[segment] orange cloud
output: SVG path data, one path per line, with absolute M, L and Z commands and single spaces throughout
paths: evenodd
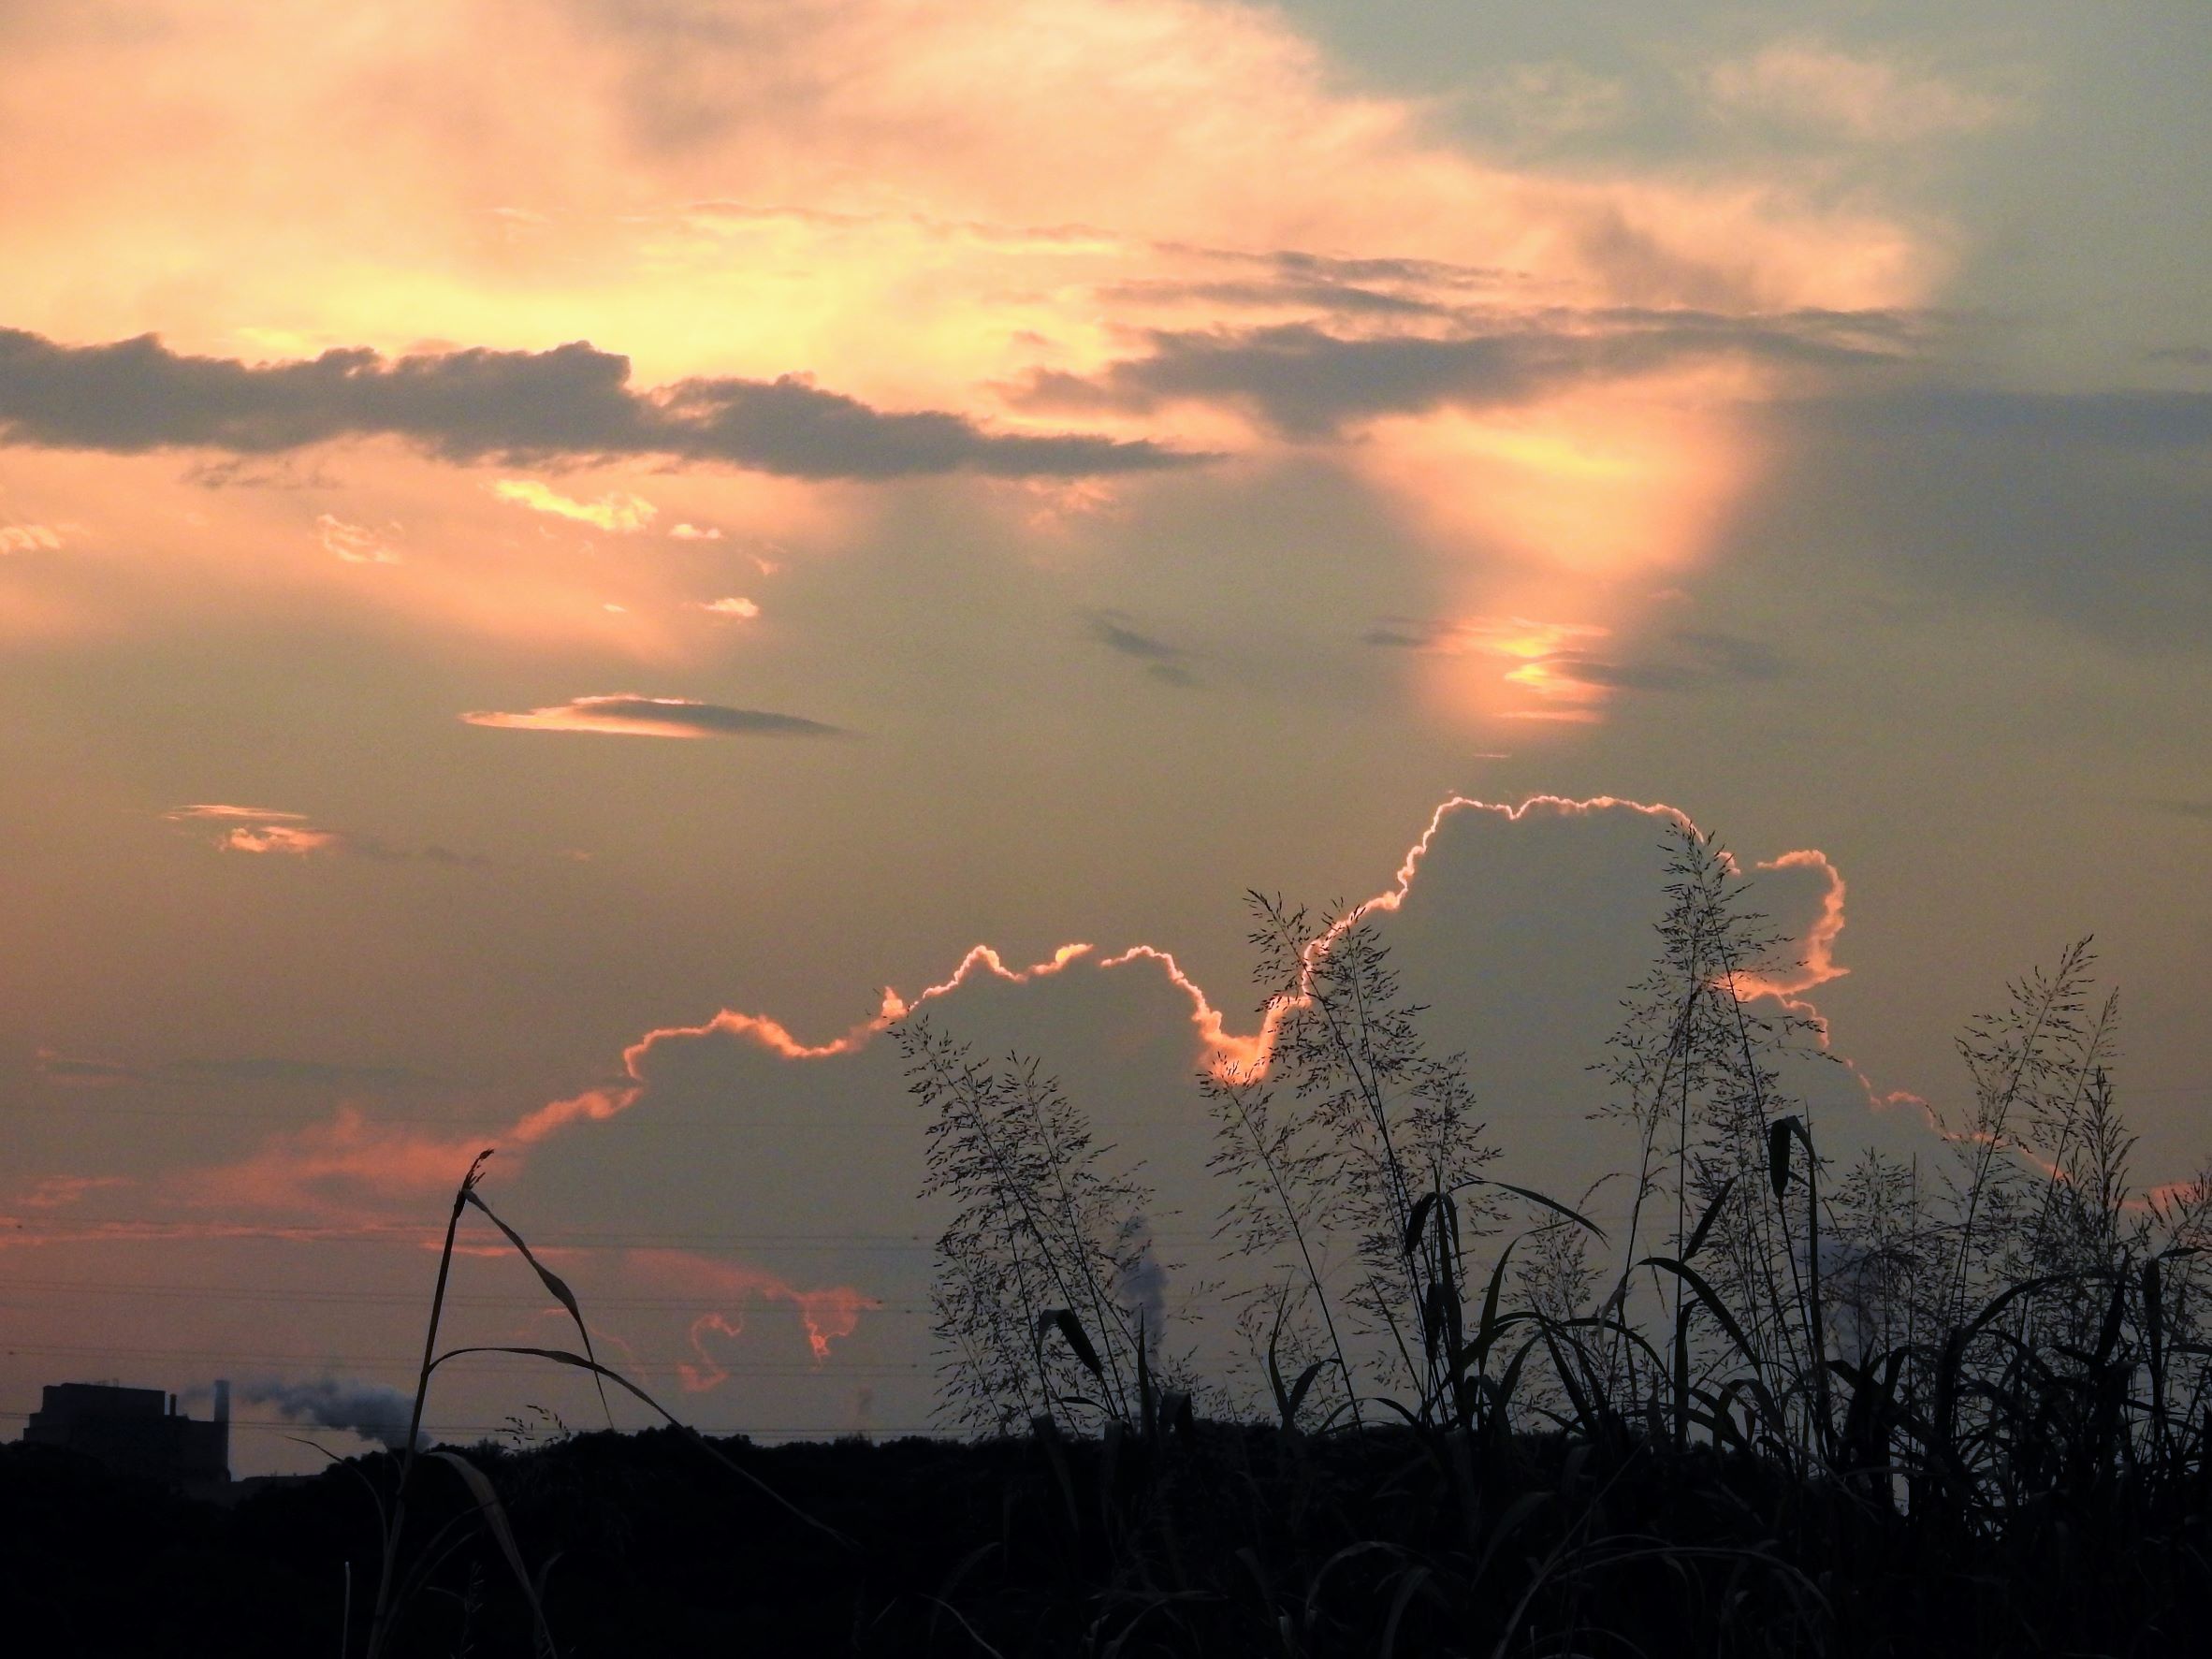
M 273 823 L 238 826 L 228 831 L 217 844 L 225 850 L 253 854 L 278 853 L 295 856 L 305 856 L 332 850 L 339 845 L 341 838 L 332 833 L 302 826 Z
M 1792 1000 L 1802 993 L 1850 973 L 1834 960 L 1835 942 L 1844 927 L 1847 888 L 1841 873 L 1825 854 L 1814 848 L 1786 852 L 1776 859 L 1760 862 L 1755 867 L 1764 870 L 1807 869 L 1818 872 L 1824 882 L 1821 914 L 1798 942 L 1805 954 L 1799 967 L 1769 976 L 1753 976 L 1743 982 L 1748 994 L 1771 996 L 1808 1014 L 1812 1011 Z
M 648 528 L 659 511 L 652 502 L 630 492 L 615 491 L 591 502 L 582 502 L 564 496 L 535 479 L 502 479 L 490 485 L 491 493 L 500 500 L 526 507 L 531 510 L 589 524 L 611 533 L 634 532 Z
M 65 545 L 59 530 L 41 524 L 7 523 L 0 525 L 0 555 L 35 550 L 58 550 Z
M 648 522 L 640 475 L 561 490 L 532 479 L 436 478 L 403 442 L 507 470 L 533 447 L 602 459 L 628 445 L 789 470 L 802 480 L 773 498 L 751 473 L 712 496 L 650 473 L 657 553 L 825 517 L 838 536 L 881 508 L 821 480 L 978 469 L 1011 479 L 961 499 L 1003 498 L 1011 534 L 1061 539 L 1142 503 L 1172 445 L 1307 460 L 1278 428 L 1202 400 L 1101 414 L 1095 441 L 1070 445 L 994 391 L 1045 372 L 1095 380 L 1157 327 L 1205 338 L 1217 318 L 1307 325 L 1359 351 L 1542 325 L 1582 342 L 1720 321 L 1777 332 L 1777 319 L 1913 307 L 1930 298 L 1949 254 L 1925 222 L 1824 193 L 1771 158 L 1667 174 L 1592 164 L 1569 178 L 1504 164 L 1456 141 L 1425 101 L 1364 92 L 1279 9 L 1166 0 L 977 0 L 964 7 L 803 0 L 733 36 L 697 28 L 679 7 L 532 7 L 523 30 L 509 0 L 362 0 L 362 29 L 341 41 L 274 7 L 223 12 L 153 0 L 129 40 L 48 22 L 12 34 L 0 124 L 46 135 L 55 166 L 0 181 L 0 207 L 21 255 L 0 278 L 11 348 L 47 365 L 155 371 L 199 416 L 191 431 L 159 429 L 176 404 L 143 399 L 124 431 L 112 398 L 18 412 L 50 442 L 249 442 L 383 430 L 345 451 L 379 506 L 324 515 L 323 543 L 339 560 L 387 560 L 403 519 L 405 567 L 310 572 L 337 595 L 475 633 L 596 648 L 662 665 L 714 648 L 680 618 L 703 576 L 636 561 L 619 586 L 512 547 L 510 503 L 618 533 Z M 1434 551 L 1444 610 L 1572 618 L 1632 633 L 1642 578 L 1695 565 L 1758 464 L 1755 408 L 1792 382 L 1768 359 L 1558 384 L 1515 411 L 1394 410 L 1344 430 L 1341 459 Z M 1465 663 L 1420 662 L 1422 690 L 1453 715 L 1573 722 L 1600 707 Z M 0 589 L 0 626 L 47 633 L 77 624 L 66 603 Z M 202 557 L 227 579 L 270 580 L 227 533 Z M 117 512 L 115 463 L 70 488 Z M 240 490 L 224 492 L 225 531 L 248 519 Z M 99 283 L 37 280 L 51 270 L 103 272 Z M 527 89 L 560 85 L 558 112 Z

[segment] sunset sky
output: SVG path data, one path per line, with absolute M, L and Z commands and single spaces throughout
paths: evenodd
M 1941 1150 L 1919 1107 L 1960 1104 L 1953 1033 L 2016 976 L 2092 930 L 2124 1007 L 2122 1085 L 2145 1183 L 2184 1179 L 2212 1147 L 2212 11 L 2201 0 L 1492 4 L 1487 0 L 239 0 L 0 4 L 0 1437 L 58 1380 L 240 1386 L 242 1422 L 275 1426 L 285 1384 L 408 1385 L 446 1201 L 474 1151 L 498 1145 L 485 1196 L 574 1280 L 608 1353 L 702 1427 L 768 1433 L 917 1427 L 929 1410 L 920 1124 L 884 1026 L 917 1003 L 986 1050 L 1032 1050 L 1158 1178 L 1162 1258 L 1211 1231 L 1198 1070 L 1256 1032 L 1243 892 L 1403 903 L 1383 924 L 1446 1049 L 1462 1047 L 1512 1168 L 1572 1180 L 1599 1046 L 1652 944 L 1666 805 L 1720 835 L 1808 963 L 1782 987 L 1830 1022 L 1824 1140 Z M 456 1340 L 555 1339 L 527 1270 L 483 1228 L 457 1285 Z M 429 1423 L 462 1439 L 536 1401 L 589 1427 L 588 1390 L 495 1361 L 442 1381 Z M 240 1472 L 312 1462 L 277 1426 L 243 1428 Z

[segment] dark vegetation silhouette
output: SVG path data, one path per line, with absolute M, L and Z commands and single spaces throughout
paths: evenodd
M 643 1435 L 556 1432 L 550 1442 L 381 1453 L 216 1513 L 18 1446 L 0 1458 L 0 1583 L 23 1622 L 67 1621 L 73 1653 L 659 1654 L 687 1649 L 903 1655 L 1483 1655 L 2138 1653 L 2193 1651 L 2212 1593 L 2212 1381 L 2200 1265 L 2212 1235 L 2212 1171 L 2169 1191 L 2138 1192 L 2111 1076 L 2118 1004 L 2097 991 L 2088 940 L 2018 982 L 1958 1039 L 1972 1104 L 1924 1163 L 1831 1151 L 1786 1082 L 1820 1033 L 1748 997 L 1782 950 L 1723 851 L 1686 823 L 1675 831 L 1657 952 L 1593 1074 L 1637 1161 L 1599 1186 L 1626 1221 L 1601 1229 L 1591 1196 L 1520 1186 L 1481 1125 L 1462 1056 L 1435 1055 L 1370 922 L 1252 895 L 1253 940 L 1273 1046 L 1265 1073 L 1208 1072 L 1224 1241 L 1249 1272 L 1224 1290 L 1244 1358 L 1228 1375 L 1200 1375 L 1163 1316 L 1147 1186 L 1032 1056 L 983 1060 L 922 1018 L 897 1030 L 930 1142 L 926 1193 L 947 1206 L 933 1297 L 945 1418 L 971 1439 L 771 1447 L 697 1436 L 594 1355 L 577 1300 L 480 1198 L 481 1157 L 455 1195 L 418 1375 L 414 1427 L 441 1364 L 437 1332 L 458 1224 L 473 1207 L 517 1250 L 576 1325 L 577 1350 L 518 1348 L 644 1400 L 670 1424 Z M 341 1564 L 361 1577 L 342 1609 Z

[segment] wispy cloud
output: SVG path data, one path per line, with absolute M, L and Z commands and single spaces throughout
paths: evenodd
M 698 608 L 720 617 L 743 620 L 754 619 L 761 614 L 760 607 L 753 600 L 741 596 L 729 596 L 707 602 L 702 602 Z
M 575 698 L 570 702 L 518 712 L 472 711 L 458 717 L 470 724 L 498 728 L 676 738 L 697 738 L 739 736 L 836 737 L 851 735 L 841 728 L 791 715 L 734 707 L 690 699 L 619 693 Z
M 999 476 L 1062 476 L 1160 470 L 1205 459 L 1152 444 L 1080 434 L 1002 433 L 947 411 L 887 413 L 791 374 L 770 381 L 699 376 L 648 391 L 633 388 L 629 358 L 578 342 L 538 353 L 478 348 L 385 357 L 367 348 L 332 349 L 313 359 L 262 364 L 174 353 L 152 334 L 102 345 L 68 346 L 20 329 L 0 329 L 0 441 L 21 445 L 134 453 L 168 448 L 201 448 L 264 456 L 350 437 L 390 435 L 411 440 L 450 462 L 653 454 L 794 477 L 879 479 L 966 472 Z
M 0 523 L 0 555 L 36 550 L 59 550 L 64 545 L 63 537 L 58 528 L 36 523 Z
M 211 491 L 233 488 L 287 490 L 337 488 L 340 481 L 311 463 L 303 464 L 294 457 L 280 457 L 270 461 L 236 457 L 196 461 L 183 473 L 184 481 Z
M 78 1202 L 89 1192 L 133 1186 L 131 1178 L 114 1175 L 88 1176 L 66 1174 L 50 1174 L 40 1178 L 14 1198 L 14 1202 L 29 1209 L 47 1210 L 64 1208 Z
M 1899 144 L 1982 130 L 2018 115 L 2023 100 L 2016 95 L 1966 86 L 1928 67 L 1880 55 L 1844 51 L 1814 39 L 1774 42 L 1753 54 L 1714 65 L 1705 76 L 1706 92 L 1718 111 L 1795 127 L 1822 129 L 1861 143 Z
M 318 516 L 315 522 L 318 538 L 324 549 L 344 562 L 391 564 L 400 562 L 399 557 L 386 545 L 382 532 L 366 526 L 354 524 L 327 513 Z

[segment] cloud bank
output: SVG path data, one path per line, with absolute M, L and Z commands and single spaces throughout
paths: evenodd
M 1897 360 L 1910 325 L 1897 313 L 1811 311 L 1756 318 L 1688 310 L 1594 310 L 1506 320 L 1444 334 L 1346 334 L 1302 321 L 1255 328 L 1150 331 L 1146 354 L 1119 360 L 1093 376 L 1041 370 L 1011 391 L 1017 405 L 1063 411 L 1145 413 L 1179 400 L 1228 402 L 1248 407 L 1281 433 L 1302 440 L 1334 436 L 1346 424 L 1387 415 L 1526 403 L 1574 386 L 1634 377 L 1694 363 L 1730 359 L 1779 367 L 1849 368 Z
M 350 438 L 395 435 L 454 463 L 657 456 L 808 479 L 885 479 L 967 472 L 998 477 L 1056 477 L 1157 471 L 1205 459 L 1141 440 L 993 432 L 967 416 L 939 411 L 887 413 L 791 374 L 769 381 L 699 376 L 647 391 L 632 387 L 630 359 L 579 341 L 537 353 L 478 348 L 386 357 L 365 348 L 332 349 L 312 359 L 261 364 L 175 353 L 153 334 L 100 345 L 66 346 L 24 330 L 0 327 L 0 440 L 11 444 L 127 454 L 179 447 L 268 455 Z

